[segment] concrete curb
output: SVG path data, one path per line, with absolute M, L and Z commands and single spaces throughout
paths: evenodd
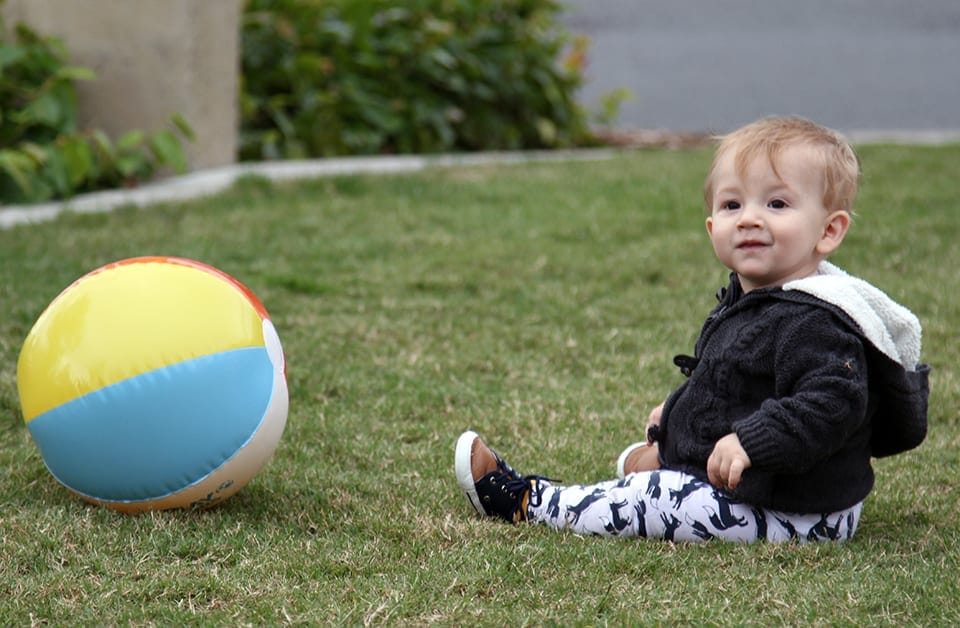
M 385 174 L 421 171 L 430 168 L 535 162 L 566 161 L 594 161 L 611 159 L 619 152 L 614 149 L 582 149 L 565 151 L 498 152 L 429 156 L 354 157 L 335 159 L 246 163 L 198 171 L 131 189 L 113 190 L 80 195 L 68 200 L 30 205 L 0 207 L 0 229 L 7 229 L 17 225 L 51 221 L 63 212 L 90 213 L 108 212 L 123 206 L 144 207 L 157 204 L 190 200 L 218 193 L 230 188 L 239 179 L 246 176 L 257 176 L 276 181 L 360 174 Z
M 276 181 L 359 174 L 385 174 L 421 171 L 430 168 L 555 161 L 593 161 L 613 159 L 624 148 L 472 153 L 425 156 L 421 155 L 358 157 L 331 159 L 244 163 L 193 172 L 182 176 L 174 177 L 132 189 L 112 190 L 81 195 L 68 200 L 40 204 L 0 207 L 0 229 L 7 229 L 17 225 L 50 221 L 65 211 L 80 213 L 94 213 L 107 212 L 125 206 L 145 207 L 157 204 L 190 200 L 218 193 L 230 188 L 238 179 L 247 176 L 257 176 Z M 960 142 L 960 131 L 859 131 L 845 133 L 854 144 L 885 143 L 932 145 Z

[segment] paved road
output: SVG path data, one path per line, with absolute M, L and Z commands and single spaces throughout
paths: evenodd
M 569 31 L 591 37 L 587 82 L 580 96 L 586 106 L 594 107 L 600 95 L 620 86 L 629 89 L 634 97 L 622 106 L 618 125 L 623 128 L 723 132 L 766 114 L 800 114 L 845 131 L 924 131 L 947 130 L 960 134 L 960 0 L 563 0 L 568 9 L 564 21 Z

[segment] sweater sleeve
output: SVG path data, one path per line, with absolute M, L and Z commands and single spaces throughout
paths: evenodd
M 858 334 L 823 308 L 810 308 L 804 314 L 780 320 L 775 348 L 774 367 L 775 395 L 763 402 L 758 410 L 734 423 L 733 427 L 754 468 L 779 473 L 802 473 L 841 449 L 850 437 L 862 427 L 866 418 L 868 401 L 867 366 L 864 346 Z

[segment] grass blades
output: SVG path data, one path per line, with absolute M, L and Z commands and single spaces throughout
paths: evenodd
M 689 350 L 727 272 L 716 262 L 705 233 L 700 189 L 710 156 L 706 149 L 626 152 L 615 160 L 437 169 L 414 175 L 341 177 L 280 185 L 247 178 L 226 194 L 187 203 L 98 215 L 65 215 L 55 222 L 0 232 L 0 624 L 527 624 L 958 624 L 960 380 L 956 359 L 960 304 L 960 185 L 957 180 L 960 147 L 865 146 L 860 149 L 865 177 L 854 226 L 833 262 L 877 284 L 913 310 L 924 323 L 924 360 L 933 365 L 929 439 L 914 452 L 876 462 L 877 480 L 854 541 L 840 546 L 686 544 L 589 538 L 479 520 L 458 493 L 452 471 L 454 439 L 466 427 L 480 431 L 518 470 L 585 482 L 613 477 L 616 455 L 640 434 L 647 412 L 682 380 L 670 358 Z M 260 297 L 270 312 L 286 351 L 291 400 L 287 429 L 271 463 L 241 493 L 209 512 L 159 512 L 131 518 L 85 504 L 51 479 L 20 417 L 14 376 L 20 344 L 42 309 L 71 281 L 105 263 L 138 255 L 178 255 L 209 263 L 240 279 Z

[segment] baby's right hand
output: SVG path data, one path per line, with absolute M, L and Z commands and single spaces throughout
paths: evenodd
M 645 432 L 647 435 L 647 440 L 648 444 L 654 443 L 650 437 L 651 432 L 650 428 L 654 426 L 659 426 L 661 421 L 661 416 L 665 402 L 662 402 L 651 411 L 649 415 Z
M 740 483 L 743 472 L 752 465 L 749 456 L 743 448 L 736 433 L 730 433 L 717 441 L 714 448 L 707 461 L 708 480 L 715 487 L 731 490 L 736 488 Z

